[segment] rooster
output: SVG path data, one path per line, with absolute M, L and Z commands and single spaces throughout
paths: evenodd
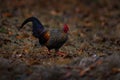
M 59 51 L 59 50 L 68 39 L 68 34 L 69 28 L 66 23 L 65 25 L 64 23 L 63 29 L 59 30 L 58 29 L 54 29 L 48 30 L 44 28 L 44 27 L 39 20 L 35 17 L 29 17 L 31 18 L 27 18 L 22 24 L 20 28 L 21 29 L 26 23 L 31 22 L 32 22 L 32 28 L 33 36 L 37 38 L 38 38 L 39 42 L 41 46 L 46 46 L 46 48 L 47 46 L 49 53 L 51 49 L 55 49 L 55 52 L 59 54 L 59 55 L 63 55 L 63 53 Z

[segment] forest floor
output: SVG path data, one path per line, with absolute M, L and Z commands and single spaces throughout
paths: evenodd
M 11 2 L 7 0 L 2 1 L 0 0 L 0 80 L 57 80 L 120 80 L 120 1 L 118 0 L 61 0 L 58 2 L 57 0 L 35 0 L 31 1 L 27 0 L 12 0 Z M 63 28 L 64 23 L 68 24 L 70 28 L 69 35 L 69 40 L 59 49 L 67 55 L 63 57 L 55 55 L 54 49 L 48 56 L 47 47 L 40 47 L 38 40 L 32 36 L 32 24 L 30 23 L 26 24 L 22 30 L 18 32 L 18 29 L 21 25 L 24 20 L 32 16 L 37 17 L 45 27 L 50 28 Z

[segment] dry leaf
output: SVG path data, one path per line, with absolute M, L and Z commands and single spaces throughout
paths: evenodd
M 120 72 L 120 68 L 113 68 L 112 71 L 112 73 L 119 73 Z

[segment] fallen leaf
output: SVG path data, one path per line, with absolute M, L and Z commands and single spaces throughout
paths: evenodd
M 21 39 L 23 37 L 19 35 L 15 37 L 18 39 Z
M 112 73 L 119 73 L 120 72 L 120 68 L 113 68 L 112 71 Z
M 12 17 L 14 15 L 10 14 L 12 13 L 6 12 L 1 15 L 4 17 Z
M 80 70 L 80 75 L 81 77 L 85 75 L 90 69 L 91 68 L 87 68 L 85 69 L 81 71 Z

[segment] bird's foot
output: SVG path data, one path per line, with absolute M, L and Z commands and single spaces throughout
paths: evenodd
M 65 54 L 67 53 L 63 52 L 58 51 L 57 54 L 58 55 L 62 57 L 65 57 L 67 55 Z
M 44 52 L 48 54 L 49 56 L 51 52 L 50 50 L 46 50 L 45 48 Z
M 52 50 L 48 50 L 48 55 L 50 55 L 51 51 Z

